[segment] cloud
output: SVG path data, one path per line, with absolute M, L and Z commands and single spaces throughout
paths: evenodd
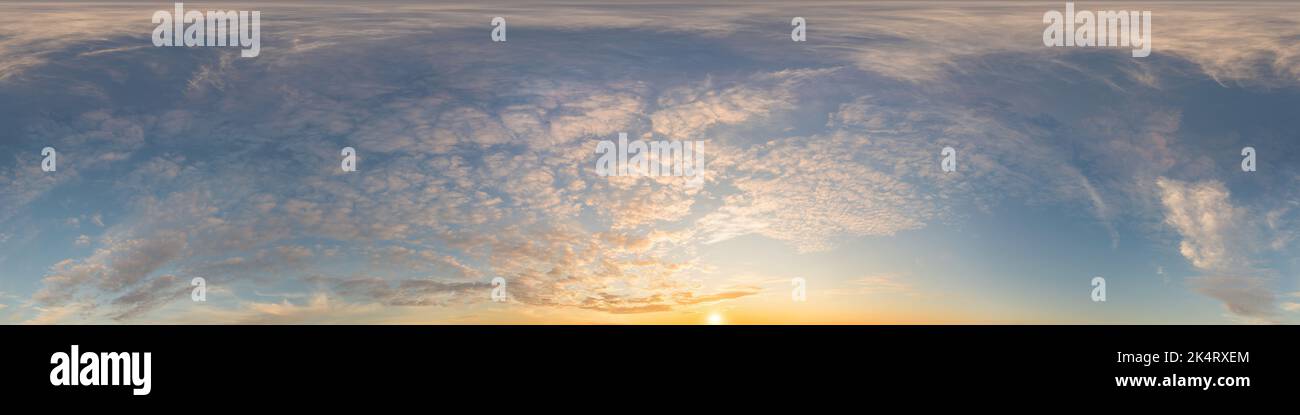
M 0 168 L 0 185 L 5 191 L 0 193 L 0 223 L 4 223 L 23 212 L 25 208 L 35 201 L 51 189 L 69 180 L 69 176 L 48 174 L 41 171 L 39 153 L 32 153 L 26 156 L 14 154 L 15 164 L 6 168 Z M 64 168 L 65 173 L 72 174 Z
M 153 237 L 110 241 L 85 260 L 65 260 L 55 264 L 41 281 L 43 287 L 32 296 L 37 303 L 48 306 L 61 306 L 78 302 L 83 309 L 89 310 L 98 305 L 106 303 L 119 310 L 112 312 L 115 319 L 134 316 L 165 303 L 176 296 L 176 277 L 169 275 L 151 276 L 165 265 L 181 256 L 187 244 L 185 235 L 180 233 L 164 233 Z M 182 286 L 187 291 L 189 286 Z
M 776 140 L 737 152 L 733 166 L 727 172 L 738 192 L 725 199 L 725 206 L 699 219 L 695 224 L 705 243 L 715 243 L 749 233 L 755 233 L 791 243 L 799 250 L 805 252 L 830 249 L 836 236 L 889 236 L 901 231 L 921 228 L 939 213 L 920 189 L 859 161 L 857 155 L 869 151 L 871 140 L 861 136 L 836 135 L 828 137 L 818 136 L 799 139 Z
M 391 306 L 423 306 L 446 305 L 453 302 L 465 303 L 487 298 L 492 286 L 485 282 L 447 282 L 428 279 L 407 279 L 399 281 L 394 284 L 379 278 L 353 278 L 336 282 L 332 289 L 344 298 L 359 300 L 363 303 L 375 302 Z M 474 291 L 483 295 L 473 296 Z
M 1222 183 L 1212 181 L 1191 183 L 1162 178 L 1156 182 L 1162 192 L 1161 199 L 1166 209 L 1165 222 L 1179 232 L 1182 238 L 1178 250 L 1197 268 L 1216 271 L 1248 269 L 1251 265 L 1246 251 L 1249 241 L 1240 234 L 1249 230 L 1245 210 L 1233 206 L 1229 199 L 1229 193 Z
M 230 256 L 220 260 L 207 262 L 184 267 L 186 275 L 202 276 L 220 281 L 233 280 L 243 277 L 250 277 L 260 274 L 274 274 L 288 271 L 304 266 L 307 260 L 315 255 L 311 248 L 293 245 L 281 245 L 276 247 L 259 250 L 256 254 L 249 257 L 241 256 Z
M 615 10 L 600 10 L 587 7 L 558 7 L 552 4 L 514 5 L 524 27 L 540 29 L 632 30 L 666 34 L 691 34 L 722 43 L 739 38 L 767 38 L 775 35 L 762 22 L 789 22 L 789 16 L 808 16 L 812 40 L 802 53 L 853 64 L 862 69 L 905 81 L 930 81 L 964 71 L 986 57 L 1013 54 L 1036 54 L 1046 66 L 1072 50 L 1042 46 L 1043 12 L 1062 9 L 1063 3 L 981 2 L 956 8 L 924 9 L 870 3 L 802 2 L 797 5 L 757 3 L 741 8 L 695 8 L 686 13 L 671 4 L 649 2 Z M 1208 76 L 1221 81 L 1255 82 L 1275 78 L 1292 84 L 1300 79 L 1300 50 L 1293 40 L 1300 32 L 1287 4 L 1270 2 L 1239 3 L 1226 8 L 1209 2 L 1152 3 L 1140 8 L 1154 12 L 1153 59 L 1170 55 L 1191 61 Z M 264 38 L 283 40 L 267 43 L 263 57 L 267 65 L 281 67 L 360 41 L 317 21 L 344 21 L 353 25 L 365 25 L 367 38 L 361 42 L 427 35 L 428 31 L 480 27 L 483 11 L 456 4 L 430 5 L 403 5 L 384 12 L 317 4 L 265 3 L 258 8 L 279 15 L 276 26 L 264 28 Z M 76 42 L 100 41 L 149 31 L 148 10 L 85 4 L 75 8 L 55 9 L 19 4 L 7 4 L 0 25 L 0 81 L 16 79 L 28 69 L 45 64 L 60 51 Z M 98 54 L 144 53 L 153 48 L 111 45 L 95 47 Z M 1217 51 L 1206 50 L 1205 44 L 1232 45 Z M 428 26 L 429 15 L 439 16 L 437 28 Z M 466 50 L 482 55 L 490 52 Z
M 758 294 L 761 290 L 756 287 L 740 287 L 736 289 L 707 294 L 699 295 L 686 291 L 676 293 L 669 296 L 659 295 L 653 295 L 645 297 L 631 297 L 608 294 L 604 294 L 587 298 L 579 307 L 585 309 L 601 311 L 616 314 L 633 314 L 668 311 L 684 306 L 715 303 Z
M 175 275 L 163 275 L 138 285 L 111 301 L 111 304 L 120 308 L 111 312 L 110 317 L 115 320 L 121 320 L 136 317 L 179 298 L 188 298 L 192 291 L 192 288 L 187 281 L 179 281 Z
M 555 102 L 555 108 L 549 112 L 547 121 L 549 137 L 556 142 L 564 142 L 583 137 L 608 137 L 626 129 L 635 122 L 644 112 L 644 104 L 638 96 L 629 93 L 616 91 L 583 91 L 587 89 L 570 86 L 547 92 L 546 99 Z
M 299 305 L 285 301 L 278 303 L 266 303 L 252 302 L 244 304 L 241 309 L 226 316 L 241 324 L 333 324 L 354 319 L 374 318 L 381 310 L 381 305 L 376 303 L 360 304 L 345 302 L 334 299 L 323 293 L 317 293 L 312 296 L 306 304 Z
M 908 292 L 912 291 L 911 285 L 904 282 L 895 276 L 887 275 L 874 275 L 870 276 L 866 276 L 850 281 L 850 285 L 854 286 L 858 290 L 863 293 L 893 293 Z
M 1277 312 L 1276 296 L 1268 279 L 1264 278 L 1233 275 L 1212 275 L 1193 278 L 1188 282 L 1197 292 L 1216 299 L 1222 301 L 1228 311 L 1239 316 L 1269 320 L 1273 318 Z
M 380 268 L 393 267 L 398 267 L 406 269 L 425 270 L 436 269 L 455 277 L 472 279 L 481 277 L 480 271 L 465 264 L 453 256 L 439 253 L 433 250 L 419 250 L 401 246 L 391 246 L 375 250 L 370 253 L 372 266 Z
M 800 4 L 801 13 L 789 15 L 809 15 L 810 11 L 835 8 L 837 12 L 810 19 L 810 34 L 815 30 L 823 45 L 820 52 L 852 61 L 862 69 L 898 79 L 916 82 L 934 81 L 973 70 L 987 59 L 997 59 L 1012 55 L 1035 55 L 1026 65 L 1063 70 L 1071 67 L 1064 55 L 1080 52 L 1072 48 L 1047 48 L 1041 43 L 1043 13 L 1052 10 L 1063 11 L 1063 3 L 1027 5 L 1021 2 L 982 2 L 974 5 L 944 10 L 930 9 L 896 8 L 883 5 L 861 5 L 850 7 L 837 3 Z M 1300 48 L 1294 40 L 1300 33 L 1300 19 L 1291 16 L 1288 4 L 1269 2 L 1236 3 L 1227 8 L 1210 2 L 1150 3 L 1133 9 L 1153 11 L 1152 57 L 1129 60 L 1124 72 L 1145 85 L 1159 85 L 1154 74 L 1177 73 L 1181 70 L 1153 71 L 1146 65 L 1151 61 L 1172 57 L 1192 62 L 1201 72 L 1218 81 L 1251 84 L 1294 84 L 1300 80 Z M 1079 2 L 1079 10 L 1108 10 L 1104 4 L 1089 6 Z M 1224 48 L 1205 48 L 1206 44 L 1232 45 Z M 1112 51 L 1128 58 L 1127 48 Z
M 657 103 L 658 110 L 649 115 L 656 134 L 674 140 L 692 140 L 704 138 L 703 134 L 708 128 L 722 124 L 740 124 L 755 118 L 764 116 L 777 109 L 791 107 L 789 91 L 758 89 L 745 85 L 718 90 L 707 84 L 699 88 L 683 87 L 663 92 Z
M 23 79 L 27 70 L 43 65 L 72 45 L 103 40 L 107 37 L 124 35 L 134 28 L 141 28 L 138 11 L 128 8 L 115 8 L 100 7 L 52 8 L 42 4 L 9 3 L 0 6 L 0 63 L 0 85 L 6 82 L 15 83 Z
M 1218 181 L 1187 182 L 1161 178 L 1156 182 L 1162 193 L 1161 199 L 1166 211 L 1165 223 L 1178 232 L 1182 239 L 1178 251 L 1198 269 L 1208 274 L 1188 281 L 1194 290 L 1223 302 L 1229 312 L 1245 317 L 1265 319 L 1271 318 L 1277 311 L 1276 296 L 1271 286 L 1271 279 L 1265 276 L 1264 270 L 1256 269 L 1252 256 L 1260 254 L 1259 248 L 1249 236 L 1258 228 L 1249 214 L 1231 203 L 1229 191 Z
M 35 325 L 65 324 L 85 315 L 85 307 L 81 304 L 69 304 L 60 306 L 38 306 L 32 307 L 36 313 L 33 317 L 25 320 L 22 324 Z

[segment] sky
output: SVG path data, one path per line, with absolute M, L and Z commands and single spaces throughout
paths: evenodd
M 0 3 L 0 324 L 1266 324 L 1300 322 L 1300 163 L 1300 7 L 1284 2 L 1078 2 L 1075 9 L 1152 11 L 1151 56 L 1133 58 L 1128 47 L 1046 47 L 1044 12 L 1065 10 L 1065 2 L 472 2 L 186 2 L 187 10 L 260 10 L 260 55 L 242 58 L 239 47 L 154 47 L 152 15 L 172 2 Z M 705 168 L 701 178 L 599 175 L 597 144 L 623 133 L 633 140 L 703 142 Z M 793 17 L 806 19 L 806 42 L 791 40 Z M 341 170 L 341 150 L 355 148 L 357 171 Z M 57 149 L 56 171 L 42 171 L 44 147 Z M 1242 171 L 1243 146 L 1256 149 L 1255 171 Z M 493 42 L 494 16 L 506 19 L 506 41 Z M 955 150 L 955 171 L 943 171 L 944 147 Z M 1096 301 L 1095 276 L 1105 279 L 1105 301 Z M 195 277 L 204 279 L 202 301 L 196 301 Z

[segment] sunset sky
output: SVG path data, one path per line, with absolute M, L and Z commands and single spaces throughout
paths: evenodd
M 154 47 L 150 17 L 173 3 L 0 3 L 0 322 L 9 324 L 372 323 L 521 324 L 1296 323 L 1300 318 L 1300 18 L 1300 7 L 1286 2 L 1078 2 L 1077 10 L 1149 10 L 1154 14 L 1152 54 L 1134 59 L 1127 48 L 1045 47 L 1043 13 L 1066 8 L 1064 2 L 616 2 L 473 2 L 184 3 L 188 10 L 261 10 L 261 55 L 244 59 L 236 47 Z M 633 140 L 703 140 L 707 170 L 699 187 L 680 177 L 602 177 L 596 173 L 596 143 L 624 132 Z M 492 42 L 490 21 L 497 15 L 508 20 L 508 41 Z M 357 172 L 340 171 L 341 148 L 358 151 Z M 939 166 L 943 147 L 956 149 L 957 170 L 946 174 Z M 43 147 L 58 149 L 57 172 L 41 171 Z M 807 20 L 807 42 L 791 41 L 792 17 Z M 1241 149 L 1256 148 L 1258 171 L 1243 173 Z M 1106 278 L 1107 302 L 1092 302 L 1091 279 Z M 507 301 L 493 302 L 491 280 L 506 279 Z M 206 302 L 190 300 L 195 276 L 207 282 Z M 793 278 L 806 280 L 806 302 L 792 301 Z

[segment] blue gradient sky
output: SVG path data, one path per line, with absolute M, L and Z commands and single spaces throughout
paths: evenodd
M 1133 59 L 1127 49 L 1043 47 L 1043 12 L 1064 9 L 1064 2 L 702 4 L 658 2 L 616 3 L 186 3 L 187 9 L 261 10 L 261 55 L 242 59 L 237 48 L 155 48 L 149 41 L 153 11 L 172 9 L 163 3 L 0 3 L 0 323 L 582 323 L 805 323 L 1294 323 L 1300 310 L 1296 243 L 1300 176 L 1300 9 L 1288 3 L 1076 3 L 1078 10 L 1151 10 L 1154 16 L 1152 56 Z M 703 187 L 690 187 L 683 178 L 600 177 L 595 172 L 595 144 L 621 133 L 636 139 L 705 141 L 707 168 Z M 339 149 L 350 146 L 360 152 L 359 172 L 339 172 Z M 40 151 L 48 145 L 59 150 L 58 172 L 42 173 Z M 808 19 L 808 42 L 789 41 L 792 16 Z M 492 16 L 507 17 L 508 42 L 490 42 Z M 958 151 L 958 171 L 942 173 L 940 151 L 949 145 Z M 1242 173 L 1240 150 L 1256 147 L 1259 171 Z M 791 278 L 807 279 L 808 301 L 791 302 Z M 489 301 L 494 277 L 508 281 L 509 301 Z M 1107 278 L 1107 302 L 1091 302 L 1093 276 Z M 194 276 L 208 281 L 207 302 L 189 300 Z

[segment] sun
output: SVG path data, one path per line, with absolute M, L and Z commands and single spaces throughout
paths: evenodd
M 712 325 L 720 325 L 724 324 L 724 319 L 721 314 L 717 312 L 712 312 L 707 317 L 707 324 Z

